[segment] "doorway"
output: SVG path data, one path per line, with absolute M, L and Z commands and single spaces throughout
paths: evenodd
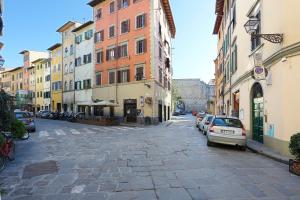
M 263 91 L 261 86 L 259 83 L 255 83 L 252 88 L 252 126 L 253 136 L 253 140 L 263 143 L 264 127 L 264 104 Z
M 164 121 L 167 121 L 167 110 L 165 104 L 164 107 Z
M 124 100 L 124 116 L 126 120 L 126 122 L 130 122 L 135 123 L 137 122 L 137 100 L 135 99 L 128 99 Z
M 158 105 L 158 112 L 159 122 L 162 122 L 163 121 L 162 116 L 162 105 L 160 102 Z

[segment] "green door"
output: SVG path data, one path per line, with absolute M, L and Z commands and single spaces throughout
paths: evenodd
M 252 121 L 253 139 L 258 142 L 263 143 L 264 127 L 264 99 L 262 96 L 262 89 L 260 85 L 256 85 L 253 89 L 253 105 L 252 110 L 253 108 L 252 117 L 253 115 Z

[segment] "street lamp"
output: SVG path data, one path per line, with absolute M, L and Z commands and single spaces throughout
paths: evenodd
M 272 43 L 282 43 L 283 39 L 283 34 L 264 34 L 256 33 L 257 29 L 258 30 L 260 23 L 260 19 L 259 19 L 255 17 L 250 17 L 248 21 L 246 22 L 244 26 L 247 33 L 252 35 L 250 36 L 253 38 L 255 38 L 260 37 Z

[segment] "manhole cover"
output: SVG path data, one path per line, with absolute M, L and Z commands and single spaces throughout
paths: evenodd
M 22 179 L 26 179 L 42 175 L 49 174 L 53 174 L 58 172 L 58 166 L 56 161 L 48 161 L 44 162 L 36 163 L 25 166 L 24 171 L 23 169 L 23 174 Z

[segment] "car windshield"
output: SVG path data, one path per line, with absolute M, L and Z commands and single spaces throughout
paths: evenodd
M 213 116 L 209 116 L 207 119 L 208 122 L 211 122 L 213 118 Z
M 213 123 L 214 126 L 223 126 L 230 127 L 239 128 L 243 128 L 243 126 L 240 120 L 239 119 L 227 118 L 216 118 Z
M 16 119 L 27 118 L 29 117 L 28 114 L 24 113 L 15 113 Z

